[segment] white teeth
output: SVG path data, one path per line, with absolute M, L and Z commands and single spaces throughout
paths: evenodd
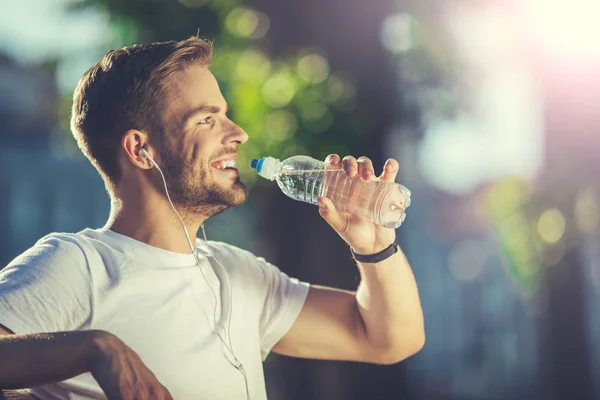
M 217 170 L 218 169 L 233 168 L 235 168 L 236 164 L 236 161 L 234 160 L 225 160 L 220 162 L 216 165 Z

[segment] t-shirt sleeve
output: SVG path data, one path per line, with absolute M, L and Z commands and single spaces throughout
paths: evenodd
M 33 247 L 13 260 L 10 264 L 0 271 L 0 323 L 17 334 L 78 330 L 88 321 L 91 314 L 91 304 L 92 294 L 88 264 L 84 253 L 76 243 L 58 238 L 46 238 L 41 240 Z
M 266 292 L 259 322 L 260 343 L 262 359 L 265 359 L 273 347 L 286 333 L 296 320 L 305 302 L 309 289 L 309 285 L 294 278 L 291 278 L 273 265 L 261 258 L 257 259 L 261 269 Z

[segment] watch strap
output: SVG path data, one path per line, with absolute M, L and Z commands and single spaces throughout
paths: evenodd
M 399 245 L 396 243 L 392 243 L 391 245 L 379 252 L 374 254 L 367 255 L 363 255 L 355 253 L 352 249 L 350 249 L 353 257 L 355 260 L 364 263 L 377 263 L 382 261 L 390 257 L 399 251 Z

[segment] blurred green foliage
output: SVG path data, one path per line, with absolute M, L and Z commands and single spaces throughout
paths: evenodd
M 70 5 L 73 12 L 91 7 L 105 11 L 122 46 L 143 42 L 178 40 L 197 35 L 214 43 L 215 51 L 211 69 L 219 81 L 225 97 L 229 102 L 231 118 L 248 132 L 251 138 L 240 156 L 240 172 L 244 181 L 251 185 L 256 181 L 256 173 L 249 169 L 250 159 L 270 155 L 281 159 L 297 154 L 306 154 L 323 159 L 330 153 L 346 154 L 361 141 L 358 123 L 350 113 L 356 105 L 356 90 L 350 77 L 336 71 L 331 71 L 326 54 L 319 50 L 298 48 L 274 56 L 270 55 L 260 39 L 268 35 L 269 17 L 237 0 L 181 0 L 177 1 L 157 0 L 84 0 Z M 64 116 L 63 127 L 69 126 Z M 60 109 L 69 109 L 63 104 Z
M 538 252 L 542 250 L 543 246 L 536 231 L 534 222 L 531 218 L 531 198 L 533 189 L 529 183 L 521 179 L 507 177 L 488 185 L 483 195 L 483 210 L 489 219 L 492 227 L 499 240 L 499 244 L 507 262 L 510 274 L 521 289 L 528 293 L 534 293 L 539 289 L 541 276 L 541 261 Z

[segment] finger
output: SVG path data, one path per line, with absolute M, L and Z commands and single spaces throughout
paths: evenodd
M 161 391 L 161 398 L 167 400 L 173 400 L 173 399 L 170 393 L 166 387 L 159 383 Z
M 380 178 L 382 181 L 393 182 L 395 181 L 399 169 L 399 165 L 398 163 L 395 159 L 390 158 L 386 162 L 384 166 L 382 174 L 381 173 Z
M 128 400 L 134 400 L 135 398 L 134 393 L 135 395 L 134 390 L 132 387 L 128 386 L 120 389 L 119 397 L 113 397 L 117 399 Z M 114 398 L 108 397 L 112 400 Z
M 365 157 L 361 157 L 357 160 L 358 168 L 358 173 L 362 178 L 366 180 L 370 180 L 375 178 L 374 170 L 372 162 L 369 158 Z
M 140 383 L 136 391 L 135 392 L 135 399 L 138 400 L 148 400 L 153 399 L 155 398 L 152 387 L 148 384 Z
M 340 155 L 334 154 L 329 154 L 325 160 L 326 167 L 327 166 L 336 168 L 341 167 L 341 160 L 339 156 Z
M 319 207 L 319 212 L 322 218 L 325 219 L 332 228 L 339 233 L 343 233 L 347 228 L 347 219 L 342 214 L 338 213 L 332 201 L 324 196 L 320 196 L 318 199 Z
M 162 400 L 173 400 L 173 399 L 169 391 L 165 387 L 161 385 L 159 393 L 160 393 L 160 396 L 157 397 L 161 399 Z
M 149 399 L 153 400 L 162 400 L 168 398 L 170 395 L 167 388 L 164 386 L 153 376 L 153 377 L 147 387 L 148 395 L 149 395 Z
M 351 156 L 347 156 L 342 159 L 342 164 L 343 168 L 347 175 L 351 178 L 355 176 L 357 174 L 358 168 L 357 162 L 355 158 Z

